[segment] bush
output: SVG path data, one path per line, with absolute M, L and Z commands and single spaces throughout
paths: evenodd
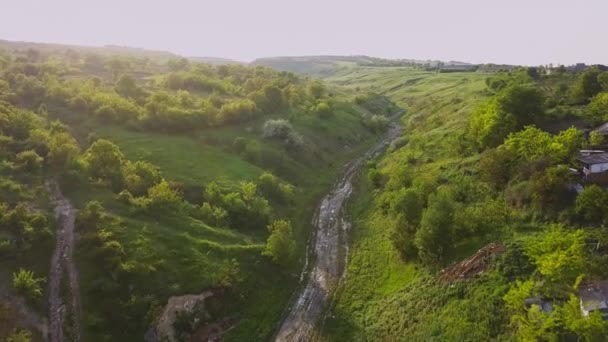
M 608 117 L 608 92 L 607 92 L 596 95 L 591 101 L 589 105 L 589 113 L 588 117 L 594 124 L 598 124 L 604 122 Z
M 123 173 L 122 169 L 125 162 L 125 158 L 119 147 L 109 140 L 104 139 L 100 139 L 96 141 L 85 151 L 83 159 L 86 163 L 89 176 L 96 180 L 98 180 L 111 185 L 116 190 L 122 186 L 123 182 Z
M 575 206 L 576 213 L 583 216 L 585 220 L 597 223 L 602 222 L 606 217 L 605 213 L 608 208 L 608 192 L 602 188 L 596 185 L 589 185 L 577 196 Z
M 375 168 L 370 168 L 367 174 L 368 179 L 372 185 L 376 188 L 378 188 L 382 187 L 384 182 L 384 178 L 382 172 L 378 170 Z
M 451 197 L 440 189 L 437 193 L 430 196 L 428 206 L 422 215 L 421 220 L 420 227 L 416 233 L 414 243 L 418 250 L 419 256 L 422 261 L 427 264 L 436 264 L 442 262 L 449 250 L 453 245 L 455 203 Z
M 225 103 L 220 109 L 218 116 L 218 122 L 222 124 L 230 124 L 241 123 L 247 121 L 251 119 L 255 116 L 257 109 L 255 103 L 249 100 L 241 100 Z
M 387 127 L 389 122 L 388 118 L 382 115 L 377 115 L 376 114 L 369 116 L 365 116 L 363 120 L 363 123 L 366 127 L 375 132 L 380 131 Z
M 310 107 L 310 112 L 318 116 L 323 119 L 327 119 L 333 115 L 333 109 L 331 104 L 325 101 L 320 101 L 314 105 Z
M 45 278 L 35 278 L 34 273 L 31 271 L 20 268 L 18 272 L 13 273 L 13 286 L 18 293 L 30 299 L 36 299 L 42 296 L 42 289 L 41 285 L 46 282 Z
M 7 336 L 5 341 L 8 342 L 31 342 L 32 340 L 32 333 L 28 330 L 21 329 L 19 330 L 15 329 L 11 334 Z
M 263 137 L 269 139 L 279 139 L 283 141 L 286 145 L 298 147 L 303 145 L 303 138 L 296 132 L 291 124 L 287 120 L 283 119 L 270 119 L 265 122 L 263 128 Z
M 290 263 L 295 251 L 295 241 L 293 237 L 293 233 L 291 223 L 285 220 L 277 220 L 267 227 L 270 233 L 266 246 L 262 254 L 270 257 L 273 262 L 284 266 Z
M 268 197 L 283 203 L 289 202 L 293 196 L 293 186 L 286 183 L 281 182 L 279 178 L 268 172 L 266 172 L 259 176 L 257 183 L 259 190 Z
M 32 172 L 38 171 L 42 166 L 43 158 L 38 155 L 34 150 L 28 150 L 18 153 L 16 156 L 15 165 L 17 170 L 21 171 Z
M 160 169 L 156 166 L 150 163 L 143 161 L 138 161 L 134 163 L 130 162 L 126 162 L 123 171 L 124 182 L 126 187 L 129 192 L 136 196 L 141 196 L 147 193 L 148 189 L 157 184 L 162 180 Z
M 173 189 L 167 181 L 163 180 L 162 181 L 148 190 L 148 195 L 142 203 L 147 210 L 156 213 L 171 213 L 173 214 L 181 212 L 183 208 L 183 201 L 179 192 Z

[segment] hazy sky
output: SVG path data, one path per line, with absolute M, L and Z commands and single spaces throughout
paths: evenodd
M 186 56 L 211 56 L 232 58 L 247 61 L 258 57 L 284 55 L 363 54 L 381 57 L 452 60 L 522 64 L 571 63 L 580 62 L 608 64 L 608 0 L 369 0 L 170 0 L 0 0 L 0 39 L 95 45 L 114 44 L 167 50 Z

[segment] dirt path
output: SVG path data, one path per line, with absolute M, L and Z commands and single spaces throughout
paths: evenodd
M 55 215 L 58 221 L 58 227 L 56 233 L 56 246 L 51 261 L 51 268 L 49 274 L 49 342 L 62 342 L 67 340 L 80 342 L 80 302 L 78 278 L 75 265 L 73 261 L 74 239 L 74 230 L 76 210 L 69 201 L 61 192 L 58 183 L 54 180 L 50 180 L 46 184 L 52 203 L 55 208 Z M 61 295 L 62 281 L 65 272 L 67 272 L 68 306 L 64 303 Z M 69 313 L 71 323 L 69 337 L 64 331 L 66 318 Z
M 344 217 L 344 205 L 352 192 L 352 181 L 356 173 L 367 159 L 376 157 L 400 134 L 400 127 L 397 123 L 393 122 L 382 140 L 364 155 L 346 165 L 344 173 L 332 189 L 322 200 L 313 219 L 313 223 L 317 230 L 314 239 L 313 267 L 309 273 L 306 284 L 300 291 L 275 336 L 275 341 L 310 341 L 313 337 L 317 326 L 332 294 L 343 275 L 345 267 L 348 249 L 348 243 L 347 236 L 350 224 Z M 400 117 L 402 113 L 398 113 L 395 117 Z

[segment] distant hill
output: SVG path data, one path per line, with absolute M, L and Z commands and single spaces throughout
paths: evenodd
M 218 57 L 188 57 L 189 60 L 196 62 L 206 63 L 214 65 L 231 64 L 247 64 L 247 63 L 231 59 Z
M 332 75 L 344 68 L 356 66 L 387 67 L 412 66 L 434 67 L 443 66 L 472 66 L 472 64 L 464 62 L 454 61 L 445 62 L 436 60 L 394 59 L 388 59 L 359 55 L 353 56 L 308 56 L 286 57 L 271 57 L 256 59 L 251 64 L 265 66 L 280 70 L 304 74 L 312 76 L 327 77 Z
M 373 58 L 365 56 L 298 56 L 296 57 L 269 57 L 256 59 L 250 64 L 266 66 L 274 69 L 304 74 L 314 76 L 329 76 L 335 72 L 337 68 L 342 67 L 355 66 L 364 63 L 371 62 Z
M 1 40 L 0 38 L 0 50 L 17 51 L 21 50 L 34 49 L 48 53 L 55 53 L 59 51 L 71 50 L 83 53 L 95 53 L 105 55 L 120 55 L 145 57 L 162 60 L 166 60 L 179 57 L 178 55 L 167 51 L 156 50 L 152 50 L 141 48 L 129 47 L 113 45 L 99 46 L 90 46 L 63 44 L 29 42 Z

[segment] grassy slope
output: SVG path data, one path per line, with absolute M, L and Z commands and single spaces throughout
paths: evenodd
M 295 158 L 285 151 L 279 142 L 262 140 L 260 131 L 264 120 L 237 126 L 202 130 L 189 135 L 169 135 L 157 133 L 132 131 L 122 128 L 88 123 L 99 137 L 109 138 L 117 144 L 130 160 L 147 160 L 159 166 L 167 179 L 182 182 L 186 187 L 203 185 L 212 180 L 219 180 L 224 187 L 236 187 L 240 181 L 254 180 L 263 170 L 230 150 L 233 140 L 239 136 L 258 141 L 261 149 L 284 155 L 286 165 L 278 175 L 297 186 L 295 204 L 290 208 L 276 208 L 276 216 L 289 218 L 293 224 L 298 242 L 298 253 L 302 256 L 311 230 L 310 222 L 318 200 L 325 190 L 329 189 L 343 164 L 364 151 L 377 137 L 362 126 L 358 113 L 349 104 L 339 104 L 333 117 L 325 120 L 309 116 L 293 115 L 292 120 L 295 128 L 315 148 Z M 193 219 L 158 220 L 144 216 L 133 217 L 129 212 L 129 208 L 116 201 L 115 195 L 104 189 L 88 188 L 69 194 L 79 208 L 89 200 L 99 200 L 114 214 L 124 218 L 125 223 L 119 237 L 127 252 L 149 253 L 146 257 L 152 260 L 158 259 L 157 270 L 149 275 L 144 283 L 137 281 L 133 285 L 143 286 L 153 293 L 159 293 L 161 298 L 188 293 L 198 293 L 215 282 L 225 261 L 235 259 L 239 262 L 244 281 L 239 288 L 240 298 L 234 298 L 225 303 L 231 315 L 236 312 L 240 323 L 227 335 L 226 340 L 264 340 L 271 334 L 297 283 L 302 259 L 287 271 L 272 264 L 261 255 L 267 232 L 242 232 L 212 227 Z M 95 308 L 103 307 L 104 300 L 95 295 L 96 275 L 99 271 L 84 258 L 80 258 L 83 305 L 85 309 L 85 324 L 89 324 L 84 337 L 92 341 L 103 340 L 103 336 L 137 339 L 141 338 L 139 329 L 129 332 L 103 330 L 111 321 L 99 326 L 92 323 L 102 316 Z
M 371 208 L 375 194 L 366 180 L 361 180 L 355 201 L 351 206 L 352 216 L 361 218 L 354 222 L 354 232 L 347 277 L 336 297 L 334 307 L 323 333 L 323 340 L 393 340 L 399 336 L 408 340 L 426 340 L 430 338 L 450 338 L 454 340 L 475 340 L 476 336 L 459 336 L 459 330 L 450 329 L 450 322 L 462 312 L 465 321 L 474 327 L 476 319 L 491 319 L 477 316 L 476 310 L 467 311 L 467 301 L 476 299 L 483 303 L 483 291 L 478 296 L 473 289 L 462 290 L 466 300 L 447 301 L 449 294 L 457 290 L 433 286 L 432 278 L 426 271 L 418 269 L 412 264 L 403 264 L 390 242 L 385 218 L 373 217 Z M 408 107 L 408 114 L 405 119 L 407 146 L 392 153 L 381 161 L 381 168 L 397 167 L 400 160 L 416 160 L 419 165 L 415 171 L 418 176 L 425 175 L 432 177 L 452 170 L 466 168 L 476 161 L 475 156 L 464 160 L 457 157 L 455 151 L 458 136 L 466 125 L 470 110 L 483 96 L 484 80 L 487 75 L 472 73 L 435 74 L 403 68 L 356 68 L 332 77 L 330 81 L 355 90 L 369 90 L 386 95 L 399 104 Z M 462 247 L 455 259 L 467 254 L 478 246 L 474 244 Z M 479 331 L 479 337 L 487 335 L 485 331 Z

